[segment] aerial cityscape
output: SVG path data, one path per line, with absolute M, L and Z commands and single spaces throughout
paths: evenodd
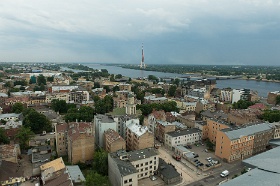
M 162 186 L 166 185 L 175 186 L 249 186 L 280 185 L 280 78 L 279 27 L 280 5 L 278 1 L 255 0 L 225 1 L 217 0 L 179 1 L 125 1 L 111 2 L 90 0 L 74 1 L 55 1 L 15 0 L 0 3 L 0 36 L 1 40 L 0 53 L 0 186 Z

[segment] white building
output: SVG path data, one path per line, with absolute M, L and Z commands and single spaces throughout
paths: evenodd
M 22 114 L 10 113 L 8 114 L 0 114 L 0 120 L 8 121 L 12 120 L 13 121 L 19 120 L 19 116 Z
M 62 100 L 63 100 L 67 103 L 69 103 L 69 94 L 68 92 L 64 92 L 62 93 L 54 93 L 46 94 L 46 103 L 51 103 L 51 101 L 55 99 Z
M 114 119 L 110 117 L 105 115 L 98 114 L 94 116 L 95 134 L 95 142 L 99 147 L 103 147 L 104 145 L 104 131 L 107 131 L 108 129 L 112 129 L 116 131 L 118 131 L 117 126 L 117 122 L 113 120 Z
M 138 186 L 138 180 L 146 178 L 150 176 L 154 175 L 155 171 L 157 171 L 159 163 L 159 156 L 153 148 L 145 149 L 127 152 L 122 150 L 117 151 L 108 155 L 108 169 L 109 179 L 112 185 L 117 186 Z
M 10 120 L 4 125 L 5 124 L 1 125 L 0 124 L 0 128 L 8 129 L 13 128 L 18 128 L 22 126 L 22 121 L 18 121 Z
M 189 111 L 195 111 L 196 109 L 197 102 L 183 102 L 183 106 L 184 110 Z
M 237 89 L 233 89 L 232 92 L 232 103 L 237 102 L 241 99 L 241 95 L 245 92 L 243 90 Z
M 165 135 L 165 143 L 166 147 L 170 149 L 174 149 L 175 146 L 182 145 L 193 144 L 200 141 L 201 139 L 202 131 L 198 129 L 194 128 L 193 129 L 177 130 L 179 131 L 170 132 L 166 134 Z

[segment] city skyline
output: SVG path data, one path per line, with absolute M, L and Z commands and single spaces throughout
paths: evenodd
M 145 46 L 145 64 L 177 64 L 242 65 L 279 65 L 280 56 L 279 31 L 280 3 L 275 0 L 265 1 L 257 0 L 224 1 L 220 0 L 206 1 L 208 0 L 188 1 L 179 0 L 173 1 L 124 1 L 113 2 L 109 1 L 93 1 L 85 0 L 77 2 L 72 0 L 59 2 L 52 0 L 46 2 L 31 0 L 17 0 L 13 1 L 0 2 L 1 9 L 0 14 L 0 37 L 1 41 L 0 50 L 0 62 L 82 62 L 105 63 L 120 63 L 139 64 L 141 60 L 141 52 L 142 42 Z

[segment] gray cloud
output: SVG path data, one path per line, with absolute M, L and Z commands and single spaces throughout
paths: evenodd
M 151 63 L 166 63 L 217 64 L 226 62 L 244 64 L 261 64 L 265 60 L 267 64 L 278 64 L 280 57 L 278 48 L 279 38 L 280 2 L 275 0 L 198 0 L 194 1 L 184 0 L 157 0 L 153 1 L 143 0 L 137 0 L 131 1 L 127 0 L 113 1 L 82 0 L 78 1 L 70 0 L 57 1 L 53 0 L 44 1 L 30 0 L 0 1 L 0 49 L 1 61 L 30 61 L 95 62 L 138 63 L 142 42 L 144 42 L 146 59 Z

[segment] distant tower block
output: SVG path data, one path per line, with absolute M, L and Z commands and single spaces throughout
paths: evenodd
M 135 115 L 136 113 L 136 105 L 134 100 L 134 96 L 131 94 L 129 94 L 128 97 L 126 108 L 126 114 L 131 115 Z
M 140 63 L 140 67 L 141 69 L 145 69 L 146 67 L 146 66 L 144 62 L 144 55 L 143 42 L 142 45 L 142 59 Z

